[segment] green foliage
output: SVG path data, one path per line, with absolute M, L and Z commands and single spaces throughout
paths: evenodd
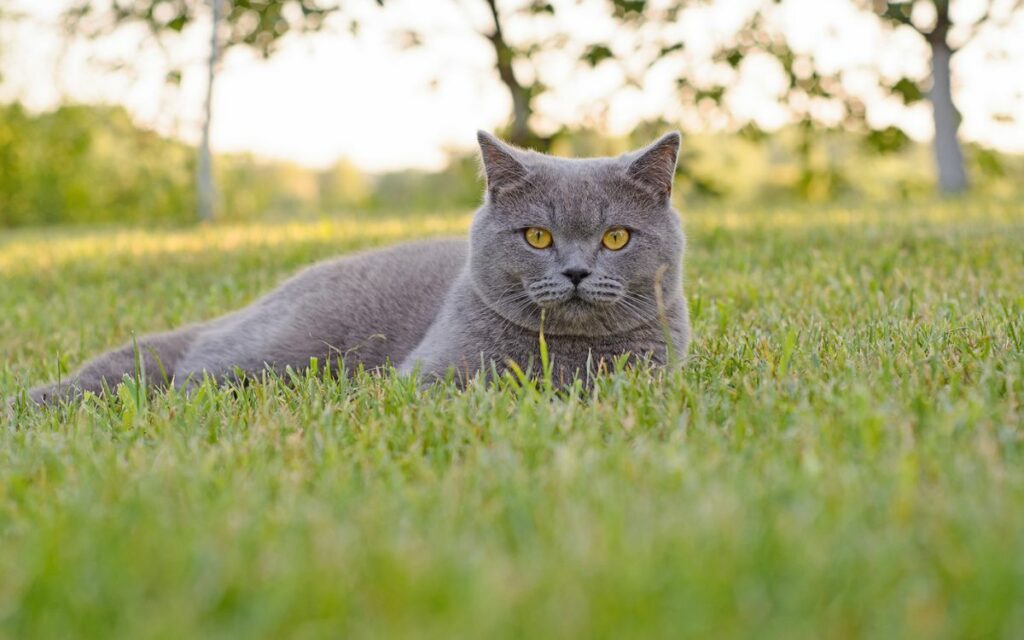
M 220 214 L 224 219 L 235 220 L 281 216 L 317 210 L 319 203 L 319 176 L 317 172 L 287 162 L 266 160 L 244 154 L 220 156 L 214 161 L 221 204 Z
M 0 106 L 0 226 L 61 222 L 167 221 L 189 219 L 192 205 L 192 155 L 190 149 L 135 126 L 124 109 L 119 107 L 64 106 L 53 112 L 32 116 L 16 105 Z
M 926 95 L 919 83 L 911 79 L 904 77 L 893 83 L 890 89 L 891 93 L 900 97 L 904 104 L 910 105 L 925 99 Z
M 371 207 L 388 211 L 402 211 L 407 210 L 420 211 L 451 207 L 474 207 L 480 203 L 483 188 L 479 172 L 479 163 L 475 151 L 467 154 L 452 154 L 447 168 L 439 172 L 411 170 L 386 173 L 377 177 L 371 202 Z
M 332 167 L 320 174 L 318 184 L 320 206 L 324 209 L 330 211 L 348 210 L 365 208 L 369 205 L 372 195 L 371 186 L 361 169 L 351 162 L 343 159 L 335 163 Z
M 194 149 L 134 125 L 124 108 L 117 107 L 66 106 L 49 113 L 30 115 L 17 105 L 0 106 L 0 226 L 65 223 L 180 223 L 194 220 Z M 320 198 L 321 176 L 316 172 L 287 163 L 265 161 L 245 155 L 225 155 L 216 162 L 225 219 L 240 219 L 319 209 L 323 204 L 340 205 L 341 189 L 350 189 L 350 205 L 365 196 L 366 186 L 359 183 L 360 176 L 349 175 L 342 184 L 330 172 L 323 177 L 329 201 Z
M 643 15 L 647 7 L 647 0 L 610 0 L 614 15 L 620 18 L 630 18 L 639 17 Z
M 595 67 L 605 60 L 614 58 L 614 54 L 610 48 L 604 44 L 592 44 L 586 48 L 581 58 L 591 67 Z
M 502 136 L 517 146 L 547 152 L 552 138 L 537 131 L 534 113 L 537 99 L 550 89 L 545 80 L 543 54 L 567 46 L 569 39 L 565 33 L 559 33 L 554 20 L 556 5 L 545 0 L 531 0 L 525 3 L 507 3 L 496 0 L 472 0 L 471 5 L 489 18 L 487 26 L 481 28 L 478 34 L 487 44 L 494 54 L 494 72 L 505 88 L 511 101 L 512 113 L 509 123 L 501 132 Z M 420 46 L 429 43 L 429 35 L 416 27 L 403 31 L 402 39 L 407 46 Z M 462 4 L 462 0 L 451 0 L 456 4 Z M 581 53 L 575 52 L 571 56 L 578 57 Z M 459 8 L 467 11 L 467 5 Z
M 531 0 L 527 8 L 530 13 L 537 14 L 555 14 L 555 6 L 545 0 Z
M 222 22 L 225 26 L 222 47 L 228 49 L 237 46 L 249 46 L 267 58 L 272 54 L 282 37 L 293 32 L 315 32 L 323 28 L 326 17 L 339 9 L 338 4 L 316 0 L 218 0 L 224 7 Z M 169 34 L 180 34 L 199 19 L 208 8 L 209 0 L 120 0 L 110 3 L 93 0 L 74 0 L 64 12 L 65 25 L 69 33 L 92 38 L 106 36 L 124 25 L 140 24 L 157 37 Z
M 684 637 L 1020 637 L 1024 630 L 1024 270 L 1019 268 L 1024 225 L 1017 201 L 968 200 L 895 207 L 720 207 L 686 212 L 689 246 L 686 279 L 696 338 L 682 374 L 614 373 L 591 395 L 552 395 L 540 385 L 421 389 L 394 376 L 325 381 L 320 375 L 290 376 L 237 389 L 143 395 L 127 384 L 116 398 L 17 418 L 17 430 L 0 421 L 0 637 L 148 638 L 153 637 L 539 638 Z M 137 334 L 232 310 L 312 260 L 406 238 L 463 230 L 468 218 L 463 212 L 444 216 L 209 226 L 164 234 L 145 230 L 8 232 L 0 240 L 0 397 Z
M 676 82 L 682 107 L 689 111 L 687 120 L 742 130 L 758 126 L 754 116 L 733 113 L 731 97 L 744 74 L 745 64 L 752 56 L 772 56 L 786 80 L 785 86 L 773 100 L 774 106 L 787 114 L 792 125 L 807 131 L 808 140 L 797 145 L 797 156 L 803 163 L 796 186 L 801 198 L 831 197 L 847 189 L 844 173 L 831 162 L 822 164 L 811 151 L 821 151 L 809 138 L 839 131 L 863 136 L 867 147 L 883 153 L 903 150 L 908 140 L 906 134 L 889 125 L 877 126 L 877 119 L 868 117 L 868 95 L 850 91 L 847 74 L 866 69 L 845 69 L 819 63 L 814 52 L 791 46 L 792 34 L 780 16 L 779 6 L 787 0 L 759 0 L 742 8 L 747 18 L 732 31 L 715 35 L 710 57 L 689 59 L 675 67 L 681 70 Z M 928 42 L 954 53 L 986 26 L 1000 26 L 1009 29 L 1024 7 L 1024 2 L 976 2 L 978 11 L 955 12 L 946 0 L 855 0 L 855 4 L 867 14 L 874 12 L 887 26 L 914 30 Z M 683 51 L 675 26 L 690 9 L 702 10 L 710 2 L 699 0 L 663 4 L 609 0 L 613 14 L 634 39 L 631 47 L 620 47 L 620 55 L 628 55 L 631 63 L 623 68 L 636 67 L 636 59 L 647 60 L 649 65 Z M 872 75 L 877 88 L 909 105 L 928 99 L 927 77 L 893 79 L 876 69 Z M 951 194 L 966 188 L 966 178 L 946 170 L 941 189 Z M 611 50 L 599 43 L 591 45 L 584 59 L 593 64 L 612 58 L 601 54 Z M 935 15 L 931 25 L 916 24 L 911 18 L 915 7 L 930 8 Z M 943 160 L 943 166 L 956 166 L 959 162 L 959 150 Z M 939 136 L 956 140 L 956 129 L 939 129 Z M 955 15 L 969 16 L 965 22 L 953 21 Z M 957 32 L 954 43 L 948 39 L 952 29 Z M 627 82 L 635 84 L 639 81 L 631 77 Z M 952 99 L 946 94 L 939 101 Z
M 896 25 L 908 25 L 912 24 L 911 17 L 914 4 L 916 0 L 871 0 L 871 4 L 878 13 L 881 18 L 890 22 Z
M 194 149 L 135 126 L 122 108 L 71 106 L 34 116 L 17 105 L 0 106 L 0 227 L 64 223 L 186 223 L 194 221 Z M 769 135 L 751 126 L 737 135 L 686 135 L 680 157 L 675 190 L 685 206 L 709 197 L 735 203 L 802 200 L 823 201 L 852 197 L 876 200 L 906 199 L 925 195 L 932 187 L 931 160 L 924 147 L 911 143 L 899 129 L 880 130 L 864 140 L 855 135 L 790 128 Z M 371 176 L 345 159 L 322 171 L 242 154 L 220 155 L 215 162 L 221 213 L 225 220 L 284 218 L 322 213 L 349 215 L 361 210 L 396 212 L 434 211 L 451 207 L 472 208 L 480 202 L 482 186 L 476 152 L 451 152 L 448 166 L 439 171 L 402 170 Z M 551 140 L 551 152 L 565 156 L 617 155 L 646 144 L 675 125 L 666 121 L 640 124 L 629 136 L 609 137 L 587 130 L 565 130 Z M 967 160 L 978 175 L 975 187 L 982 193 L 1008 197 L 1019 196 L 1024 159 L 969 146 Z
M 881 154 L 896 152 L 903 150 L 909 145 L 910 139 L 902 129 L 891 125 L 884 128 L 873 130 L 869 132 L 865 137 L 865 143 L 869 149 Z
M 708 199 L 741 205 L 808 201 L 821 202 L 840 200 L 895 201 L 926 197 L 934 189 L 933 160 L 927 147 L 911 142 L 900 129 L 883 129 L 866 138 L 859 134 L 815 129 L 805 122 L 802 127 L 787 127 L 770 134 L 754 126 L 744 127 L 738 134 L 684 135 L 675 182 L 676 195 L 683 207 Z M 647 143 L 676 125 L 668 122 L 653 121 L 641 124 L 628 136 L 608 137 L 586 130 L 567 129 L 553 141 L 552 152 L 567 156 L 617 155 Z M 980 193 L 1005 197 L 1019 197 L 1022 188 L 1017 178 L 1024 170 L 1024 157 L 1006 155 L 971 147 L 967 158 L 985 171 L 975 186 Z

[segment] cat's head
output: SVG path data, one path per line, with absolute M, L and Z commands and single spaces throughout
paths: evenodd
M 669 133 L 644 149 L 612 158 L 564 159 L 512 147 L 481 131 L 478 136 L 487 184 L 485 202 L 475 216 L 471 232 L 470 265 L 474 288 L 490 308 L 508 320 L 531 329 L 538 328 L 542 308 L 545 313 L 545 331 L 553 335 L 611 335 L 657 320 L 659 311 L 656 288 L 661 286 L 663 300 L 673 300 L 671 289 L 680 290 L 680 267 L 684 244 L 679 218 L 669 202 L 680 141 L 679 133 Z

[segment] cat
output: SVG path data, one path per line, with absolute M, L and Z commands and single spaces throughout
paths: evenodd
M 477 135 L 486 185 L 483 204 L 473 218 L 469 241 L 454 239 L 422 241 L 330 260 L 306 269 L 248 307 L 213 320 L 146 337 L 95 358 L 65 380 L 29 390 L 29 399 L 42 406 L 114 388 L 141 366 L 151 387 L 194 386 L 209 377 L 222 384 L 269 370 L 307 369 L 314 357 L 322 363 L 375 369 L 394 363 L 402 375 L 419 375 L 426 382 L 446 376 L 465 382 L 474 376 L 504 372 L 512 363 L 536 376 L 539 372 L 539 336 L 543 328 L 552 375 L 561 385 L 590 376 L 622 355 L 665 366 L 673 353 L 683 355 L 690 339 L 688 312 L 681 285 L 684 239 L 678 214 L 671 206 L 672 182 L 680 144 L 679 133 L 669 133 L 645 148 L 613 158 L 564 159 L 515 148 L 482 131 Z

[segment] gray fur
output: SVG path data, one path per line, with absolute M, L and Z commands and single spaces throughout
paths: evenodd
M 255 376 L 264 370 L 305 369 L 313 358 L 351 369 L 359 364 L 371 369 L 395 362 L 403 374 L 418 372 L 428 379 L 454 372 L 461 381 L 485 367 L 503 371 L 510 360 L 537 374 L 540 316 L 558 382 L 595 373 L 600 364 L 624 355 L 649 358 L 656 364 L 666 364 L 670 348 L 684 354 L 689 340 L 688 313 L 680 285 L 684 240 L 677 213 L 670 206 L 671 184 L 680 138 L 673 132 L 643 150 L 615 158 L 562 159 L 512 148 L 482 132 L 478 134 L 487 181 L 486 200 L 474 218 L 469 243 L 457 239 L 420 242 L 328 261 L 305 270 L 248 307 L 214 320 L 137 341 L 148 381 L 155 386 L 194 384 L 209 375 L 221 383 L 234 380 L 236 371 Z M 42 405 L 115 386 L 136 370 L 133 344 L 94 358 L 65 382 L 30 390 L 31 399 Z M 601 247 L 602 234 L 613 225 L 631 229 L 630 243 L 617 252 Z M 534 226 L 550 229 L 554 242 L 549 249 L 534 249 L 524 241 L 523 229 Z M 574 269 L 590 272 L 576 285 L 563 273 Z

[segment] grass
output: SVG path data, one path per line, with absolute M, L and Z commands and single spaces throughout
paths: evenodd
M 592 397 L 556 396 L 535 388 L 416 389 L 398 378 L 327 381 L 313 376 L 252 386 L 236 393 L 205 389 L 189 401 L 173 392 L 148 398 L 125 387 L 119 398 L 20 417 L 16 428 L 0 428 L 0 637 L 683 637 L 1023 637 L 1024 621 L 1024 216 L 1014 203 L 965 201 L 913 206 L 686 213 L 690 244 L 686 273 L 696 338 L 685 371 L 664 377 L 636 371 L 607 376 Z M 417 219 L 230 226 L 167 233 L 127 230 L 6 232 L 0 240 L 0 395 L 9 395 L 130 336 L 209 316 L 243 304 L 300 266 L 326 256 L 414 236 L 463 230 L 469 218 L 462 214 Z

